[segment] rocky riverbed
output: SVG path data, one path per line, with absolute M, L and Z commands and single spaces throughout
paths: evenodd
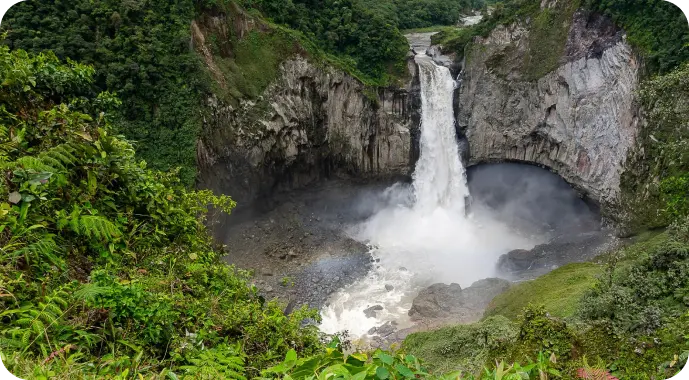
M 287 311 L 303 305 L 321 309 L 327 306 L 336 292 L 371 275 L 382 265 L 372 256 L 370 247 L 355 238 L 353 227 L 361 224 L 391 203 L 389 188 L 395 181 L 364 182 L 344 179 L 319 182 L 304 189 L 286 192 L 238 209 L 215 226 L 216 236 L 228 246 L 227 262 L 254 272 L 253 282 L 267 299 L 277 298 L 283 302 Z M 532 247 L 515 247 L 495 261 L 495 278 L 482 279 L 464 287 L 458 284 L 428 283 L 415 291 L 405 303 L 408 316 L 400 320 L 386 320 L 368 330 L 366 345 L 384 347 L 403 340 L 408 334 L 451 324 L 475 322 L 481 318 L 484 310 L 494 297 L 507 289 L 515 281 L 529 280 L 570 262 L 586 261 L 617 246 L 620 242 L 610 232 L 602 230 L 595 210 L 588 207 L 559 177 L 542 169 L 516 164 L 488 165 L 469 171 L 469 186 L 473 193 L 470 213 L 487 213 L 500 218 L 513 230 L 523 235 L 540 236 L 542 243 Z M 360 317 L 366 320 L 392 312 L 372 299 Z M 391 292 L 396 288 L 390 283 L 379 283 L 376 292 Z M 543 206 L 553 210 L 545 213 Z
M 317 308 L 323 306 L 330 294 L 367 274 L 373 260 L 366 245 L 351 238 L 347 232 L 349 227 L 371 215 L 380 203 L 380 195 L 390 182 L 365 183 L 343 180 L 335 180 L 320 183 L 309 188 L 278 195 L 271 199 L 258 202 L 253 206 L 238 209 L 234 214 L 219 222 L 224 223 L 224 228 L 216 228 L 218 238 L 227 245 L 227 262 L 238 267 L 255 271 L 254 283 L 259 287 L 266 298 L 277 298 L 288 304 L 290 308 L 305 304 Z

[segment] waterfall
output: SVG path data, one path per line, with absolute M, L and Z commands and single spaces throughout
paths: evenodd
M 416 55 L 420 75 L 422 102 L 422 119 L 419 157 L 411 185 L 399 183 L 392 186 L 379 196 L 377 211 L 368 220 L 352 227 L 349 232 L 353 238 L 369 244 L 372 256 L 377 260 L 368 276 L 331 295 L 327 306 L 321 310 L 321 331 L 332 333 L 347 330 L 352 338 L 358 338 L 378 334 L 375 329 L 385 323 L 395 323 L 395 328 L 405 328 L 412 324 L 407 315 L 414 298 L 422 288 L 438 282 L 450 283 L 455 282 L 465 287 L 477 280 L 494 276 L 494 268 L 499 256 L 513 248 L 530 246 L 525 240 L 511 234 L 505 226 L 488 219 L 479 220 L 467 215 L 465 201 L 469 194 L 465 170 L 461 162 L 456 136 L 453 108 L 453 93 L 457 85 L 447 68 L 437 65 L 426 55 Z M 377 310 L 367 316 L 364 311 L 375 306 Z
M 445 67 L 436 65 L 428 56 L 417 56 L 417 61 L 420 71 L 421 92 L 422 100 L 422 118 L 420 148 L 421 153 L 413 177 L 414 194 L 416 199 L 416 207 L 424 210 L 431 211 L 439 207 L 451 208 L 460 213 L 465 213 L 465 199 L 469 194 L 466 178 L 465 171 L 460 159 L 456 137 L 453 107 L 453 93 L 456 87 L 456 83 L 452 78 L 450 71 Z

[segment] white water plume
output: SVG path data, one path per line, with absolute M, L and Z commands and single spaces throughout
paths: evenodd
M 495 264 L 499 256 L 512 249 L 533 247 L 534 242 L 520 236 L 486 215 L 466 215 L 466 200 L 469 195 L 465 171 L 460 159 L 456 137 L 452 101 L 456 84 L 447 68 L 437 65 L 427 56 L 419 54 L 416 58 L 420 71 L 422 103 L 422 120 L 420 146 L 421 153 L 415 169 L 412 186 L 397 184 L 386 190 L 387 205 L 365 222 L 352 228 L 352 237 L 371 244 L 373 257 L 377 260 L 376 266 L 366 278 L 343 289 L 332 296 L 328 305 L 322 311 L 321 330 L 330 333 L 346 330 L 354 337 L 364 337 L 371 328 L 379 326 L 388 321 L 394 321 L 401 329 L 410 323 L 406 316 L 412 301 L 420 289 L 433 283 L 443 282 L 447 283 L 456 282 L 465 288 L 477 280 L 493 276 Z M 375 317 L 367 318 L 362 311 L 374 305 L 380 305 L 384 308 L 377 312 Z

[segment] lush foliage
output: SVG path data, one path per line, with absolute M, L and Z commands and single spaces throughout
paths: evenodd
M 638 48 L 644 57 L 647 66 L 651 73 L 665 73 L 688 61 L 689 61 L 689 26 L 686 18 L 681 10 L 672 3 L 661 0 L 587 0 L 586 4 L 589 8 L 609 15 L 628 35 L 629 42 Z
M 387 84 L 391 79 L 404 73 L 404 60 L 408 47 L 406 40 L 399 32 L 395 24 L 376 13 L 371 11 L 355 0 L 329 0 L 323 1 L 301 0 L 244 0 L 243 5 L 249 8 L 257 9 L 276 23 L 285 25 L 301 32 L 324 50 L 342 58 L 352 60 L 356 68 L 378 84 Z
M 185 183 L 191 183 L 195 174 L 195 142 L 200 123 L 198 92 L 202 90 L 203 75 L 197 57 L 189 47 L 190 35 L 189 25 L 196 13 L 193 1 L 126 1 L 104 0 L 54 1 L 27 0 L 14 5 L 3 18 L 2 28 L 9 31 L 6 42 L 9 46 L 36 53 L 51 49 L 61 59 L 69 58 L 91 65 L 96 69 L 91 87 L 82 89 L 94 95 L 101 91 L 115 92 L 123 104 L 113 115 L 119 132 L 135 142 L 139 156 L 147 160 L 153 168 L 166 170 L 171 168 L 182 167 L 180 174 Z
M 176 174 L 148 170 L 145 162 L 136 160 L 134 150 L 127 141 L 112 134 L 110 122 L 120 101 L 110 93 L 87 96 L 94 69 L 71 61 L 63 65 L 52 53 L 32 54 L 0 47 L 0 164 L 3 174 L 0 184 L 4 198 L 0 202 L 0 344 L 5 365 L 19 375 L 37 377 L 121 377 L 172 372 L 194 378 L 238 377 L 256 374 L 292 349 L 307 355 L 321 348 L 315 328 L 300 325 L 305 318 L 317 318 L 316 314 L 302 309 L 286 317 L 277 303 L 265 302 L 247 282 L 249 275 L 219 261 L 220 249 L 213 245 L 204 225 L 208 204 L 229 213 L 235 203 L 227 196 L 215 196 L 208 191 L 186 191 Z
M 652 78 L 642 83 L 639 97 L 647 122 L 641 124 L 636 148 L 630 153 L 626 163 L 627 169 L 622 177 L 622 205 L 627 216 L 626 221 L 634 231 L 646 227 L 661 227 L 666 226 L 675 220 L 689 214 L 688 191 L 689 161 L 689 105 L 686 101 L 689 96 L 689 65 L 685 64 L 670 73 Z
M 421 28 L 432 26 L 447 25 L 453 25 L 458 23 L 460 15 L 468 13 L 473 10 L 478 10 L 495 1 L 473 0 L 459 0 L 455 1 L 441 0 L 385 0 L 381 1 L 367 0 L 361 0 L 364 6 L 390 20 L 394 21 L 398 28 L 403 30 Z
M 539 351 L 531 358 L 526 358 L 525 365 L 515 362 L 509 365 L 503 360 L 495 361 L 475 372 L 458 370 L 441 374 L 427 369 L 416 356 L 399 351 L 395 352 L 387 352 L 379 350 L 369 354 L 357 352 L 345 355 L 338 339 L 330 344 L 325 353 L 307 358 L 298 358 L 295 351 L 288 352 L 283 362 L 276 366 L 263 371 L 261 379 L 334 379 L 343 380 L 347 379 L 374 380 L 399 379 L 460 380 L 493 380 L 552 379 L 561 377 L 561 372 L 557 369 L 558 361 L 556 355 Z M 585 365 L 577 370 L 583 373 L 608 372 L 599 368 L 592 368 L 583 360 Z M 451 338 L 447 343 L 453 343 Z

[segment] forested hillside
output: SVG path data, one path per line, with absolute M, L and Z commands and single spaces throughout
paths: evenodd
M 662 0 L 581 0 L 543 11 L 540 0 L 510 0 L 497 4 L 491 16 L 472 28 L 448 28 L 433 39 L 460 60 L 477 36 L 487 36 L 496 26 L 521 21 L 534 30 L 528 59 L 539 66 L 526 66 L 524 79 L 534 81 L 557 66 L 563 36 L 577 7 L 609 16 L 627 35 L 645 68 L 638 96 L 641 119 L 636 150 L 630 154 L 622 186 L 622 210 L 634 218 L 633 232 L 640 233 L 621 247 L 587 262 L 566 265 L 532 281 L 517 283 L 494 299 L 480 322 L 412 334 L 392 350 L 354 352 L 346 334 L 327 337 L 313 324 L 321 318 L 316 310 L 292 307 L 264 297 L 252 274 L 221 261 L 227 250 L 212 239 L 208 230 L 221 213 L 231 213 L 236 205 L 230 196 L 194 189 L 196 142 L 203 122 L 205 101 L 213 94 L 231 108 L 259 98 L 286 54 L 300 54 L 320 65 L 336 65 L 371 87 L 392 85 L 404 72 L 408 46 L 400 30 L 456 23 L 460 14 L 492 4 L 486 0 L 140 0 L 27 0 L 13 7 L 3 19 L 0 49 L 0 249 L 0 359 L 11 372 L 24 378 L 197 379 L 510 379 L 661 379 L 676 374 L 689 357 L 689 150 L 689 29 L 682 13 Z M 192 22 L 212 22 L 213 16 L 245 12 L 256 17 L 258 27 L 243 36 L 229 34 L 226 42 L 209 39 L 227 87 L 220 87 L 193 46 Z M 292 252 L 276 260 L 290 260 Z
M 225 13 L 232 2 L 205 0 L 201 1 L 181 0 L 170 2 L 145 1 L 141 2 L 105 0 L 93 1 L 63 1 L 51 2 L 28 0 L 13 6 L 3 18 L 2 29 L 8 32 L 5 42 L 8 46 L 36 53 L 50 49 L 61 59 L 68 58 L 92 65 L 96 69 L 93 83 L 88 90 L 92 94 L 106 90 L 116 93 L 122 101 L 114 126 L 135 144 L 139 156 L 147 160 L 152 167 L 164 170 L 180 166 L 183 182 L 192 184 L 195 176 L 195 140 L 202 122 L 202 102 L 204 95 L 213 92 L 213 83 L 190 44 L 191 36 L 190 23 L 205 13 Z M 371 2 L 365 0 L 323 1 L 246 0 L 238 2 L 248 9 L 257 10 L 275 23 L 287 26 L 301 33 L 316 46 L 341 61 L 341 67 L 355 71 L 357 76 L 373 85 L 386 85 L 403 74 L 407 45 L 399 29 L 456 23 L 460 12 L 482 6 L 481 2 L 456 2 L 444 0 Z

